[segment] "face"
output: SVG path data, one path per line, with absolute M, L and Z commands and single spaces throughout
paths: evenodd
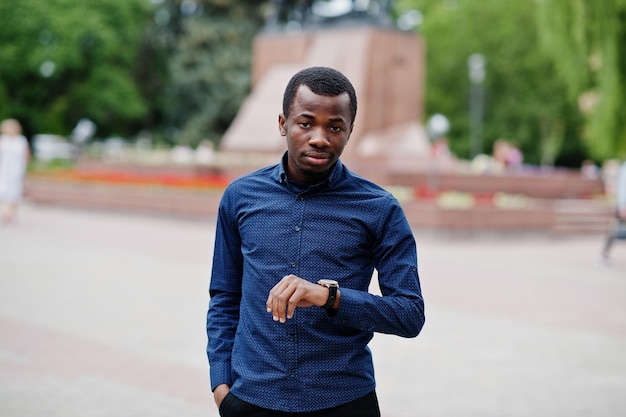
M 306 86 L 302 85 L 298 90 L 287 118 L 283 114 L 279 115 L 279 127 L 281 135 L 286 137 L 287 142 L 288 154 L 286 171 L 289 178 L 296 181 L 311 183 L 318 182 L 327 176 L 330 170 L 338 159 L 347 143 L 353 128 L 350 110 L 350 99 L 347 93 L 332 97 L 318 95 L 314 93 Z
M 17 136 L 21 134 L 21 129 L 19 124 L 18 124 L 13 120 L 5 120 L 0 126 L 0 132 L 9 136 Z

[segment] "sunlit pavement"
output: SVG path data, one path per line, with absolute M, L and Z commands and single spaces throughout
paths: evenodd
M 17 224 L 0 226 L 0 416 L 98 416 L 218 416 L 209 388 L 204 329 L 215 219 L 199 221 L 74 210 L 24 204 Z M 602 236 L 551 239 L 537 236 L 485 236 L 473 238 L 417 233 L 420 271 L 427 308 L 427 324 L 417 340 L 377 335 L 371 345 L 376 361 L 378 393 L 384 417 L 437 416 L 595 416 L 623 416 L 626 402 L 626 241 L 616 241 L 610 266 L 598 266 L 595 261 L 602 244 Z

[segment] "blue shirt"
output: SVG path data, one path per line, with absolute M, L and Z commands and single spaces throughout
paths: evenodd
M 243 400 L 265 408 L 293 412 L 304 412 L 337 406 L 364 396 L 375 388 L 374 369 L 368 343 L 376 332 L 415 338 L 424 324 L 424 305 L 420 287 L 414 237 L 398 201 L 384 189 L 354 174 L 338 161 L 325 182 L 304 188 L 289 183 L 282 163 L 262 169 L 233 181 L 224 192 L 219 208 L 207 320 L 208 354 L 212 389 L 221 384 L 228 384 L 233 394 Z M 275 322 L 266 310 L 265 302 L 272 287 L 289 273 L 313 282 L 325 278 L 339 281 L 341 295 L 340 306 L 334 316 L 319 307 L 296 308 L 294 316 L 285 323 Z M 378 270 L 378 280 L 382 296 L 367 293 L 374 269 Z

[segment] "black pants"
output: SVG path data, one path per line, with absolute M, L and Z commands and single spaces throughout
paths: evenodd
M 296 417 L 380 417 L 380 412 L 377 397 L 374 390 L 365 396 L 351 402 L 335 407 L 312 412 L 294 413 L 285 412 L 267 409 L 248 403 L 238 398 L 231 393 L 227 394 L 220 405 L 219 412 L 221 417 L 287 417 L 291 416 Z

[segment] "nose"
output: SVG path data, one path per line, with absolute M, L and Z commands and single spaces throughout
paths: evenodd
M 311 133 L 309 140 L 309 144 L 314 147 L 319 148 L 327 146 L 331 143 L 328 138 L 327 133 L 324 128 L 315 128 Z

